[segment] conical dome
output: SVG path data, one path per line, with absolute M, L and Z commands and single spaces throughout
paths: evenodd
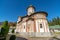
M 31 7 L 35 9 L 35 7 L 33 5 L 29 5 L 27 8 L 27 9 Z
M 27 14 L 30 15 L 34 13 L 35 11 L 35 7 L 33 5 L 29 5 L 27 9 Z

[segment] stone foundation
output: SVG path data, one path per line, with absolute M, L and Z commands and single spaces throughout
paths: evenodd
M 19 33 L 20 36 L 27 37 L 52 37 L 52 35 L 48 32 L 49 33 L 43 32 L 44 33 L 34 32 L 29 32 L 31 33 L 27 32 L 29 33 L 25 32 L 23 32 Z
M 28 40 L 50 40 L 50 37 L 31 37 L 33 38 L 29 38 Z

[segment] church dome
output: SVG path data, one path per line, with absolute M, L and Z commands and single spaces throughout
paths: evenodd
M 27 9 L 31 7 L 35 9 L 36 9 L 33 5 L 29 5 L 27 8 Z

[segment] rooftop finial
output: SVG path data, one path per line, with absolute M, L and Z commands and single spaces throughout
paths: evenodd
M 35 8 L 32 4 L 30 5 L 29 5 L 27 9 L 30 7 L 34 8 L 35 10 Z
M 32 6 L 34 5 L 30 5 L 28 6 Z

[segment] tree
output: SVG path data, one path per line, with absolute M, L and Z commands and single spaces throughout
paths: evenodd
M 3 22 L 1 32 L 2 36 L 6 36 L 8 34 L 9 30 L 9 28 L 8 21 L 4 21 L 6 22 Z
M 14 33 L 14 30 L 16 29 L 12 29 L 12 33 Z
M 49 26 L 60 25 L 60 18 L 58 17 L 54 18 L 52 20 L 48 21 L 49 25 Z

